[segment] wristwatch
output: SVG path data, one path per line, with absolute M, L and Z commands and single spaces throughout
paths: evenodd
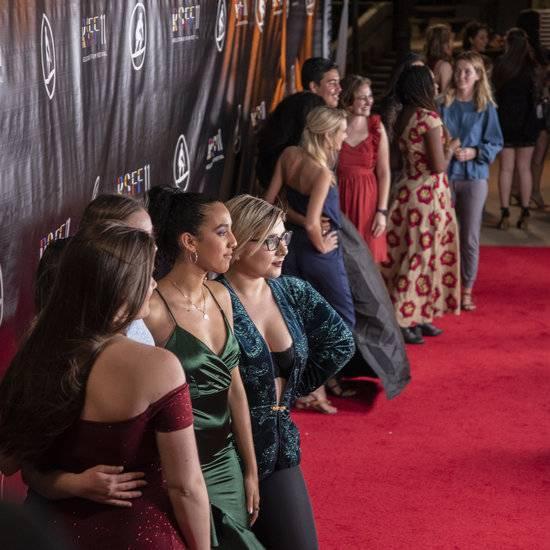
M 376 211 L 376 212 L 384 215 L 385 216 L 389 215 L 388 214 L 388 210 L 386 209 L 377 208 Z

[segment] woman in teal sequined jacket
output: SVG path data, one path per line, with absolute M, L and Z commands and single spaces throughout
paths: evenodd
M 233 264 L 228 273 L 220 279 L 230 292 L 233 307 L 234 329 L 241 351 L 240 372 L 248 398 L 260 481 L 260 515 L 253 529 L 260 541 L 268 548 L 318 548 L 313 516 L 300 468 L 300 435 L 290 416 L 290 408 L 297 397 L 308 394 L 341 369 L 355 352 L 352 333 L 336 312 L 308 282 L 292 277 L 279 277 L 290 239 L 289 232 L 285 231 L 283 211 L 260 199 L 242 194 L 226 203 L 232 218 L 232 230 L 238 242 Z

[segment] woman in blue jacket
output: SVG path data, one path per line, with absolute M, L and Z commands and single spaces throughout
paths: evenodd
M 298 430 L 290 416 L 290 409 L 296 398 L 308 394 L 341 369 L 353 355 L 354 347 L 352 333 L 336 312 L 308 282 L 292 277 L 279 277 L 292 233 L 285 230 L 283 211 L 265 201 L 248 195 L 240 195 L 225 203 L 232 217 L 232 230 L 238 243 L 232 265 L 221 281 L 229 289 L 232 301 L 235 333 L 241 350 L 240 370 L 249 403 L 260 484 L 260 509 L 258 519 L 253 529 L 260 542 L 270 549 L 289 549 L 314 550 L 318 548 L 316 531 L 308 495 L 300 468 L 300 446 Z
M 442 118 L 452 137 L 460 140 L 461 145 L 456 151 L 449 165 L 448 173 L 455 200 L 455 207 L 460 230 L 460 244 L 462 291 L 462 310 L 471 311 L 476 307 L 472 298 L 472 291 L 477 274 L 479 259 L 479 242 L 483 208 L 488 192 L 489 167 L 503 146 L 503 138 L 494 101 L 486 73 L 483 59 L 477 52 L 469 51 L 459 55 L 456 60 L 452 82 L 446 94 L 441 110 Z

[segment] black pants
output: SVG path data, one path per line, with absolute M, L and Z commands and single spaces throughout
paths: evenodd
M 297 466 L 276 471 L 265 479 L 260 482 L 260 514 L 253 528 L 254 533 L 267 550 L 318 550 L 318 540 L 310 500 L 300 467 Z

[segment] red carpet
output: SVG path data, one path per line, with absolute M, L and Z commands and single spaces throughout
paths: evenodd
M 480 275 L 475 295 L 478 311 L 444 318 L 437 323 L 446 333 L 419 346 L 408 346 L 413 380 L 402 396 L 388 402 L 381 392 L 374 398 L 370 382 L 362 382 L 363 394 L 358 400 L 332 400 L 340 409 L 334 418 L 304 411 L 295 415 L 302 433 L 303 467 L 313 502 L 322 550 L 335 549 L 550 549 L 550 248 L 482 248 Z

